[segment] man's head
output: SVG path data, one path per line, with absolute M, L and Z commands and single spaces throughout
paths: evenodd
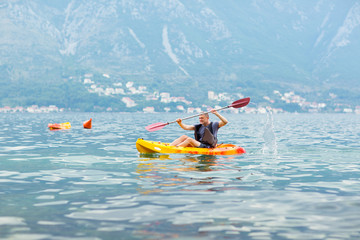
M 200 117 L 199 115 L 199 120 L 200 124 L 207 125 L 208 125 L 209 121 L 209 117 L 208 113 L 201 113 Z

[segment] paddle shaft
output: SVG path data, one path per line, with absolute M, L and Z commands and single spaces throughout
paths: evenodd
M 180 119 L 183 120 L 181 121 L 186 120 L 192 118 L 208 113 L 212 112 L 210 111 L 206 112 L 204 112 L 194 115 Z M 217 111 L 225 109 L 231 107 L 231 105 L 227 106 L 221 108 L 215 109 Z M 173 123 L 177 122 L 176 119 L 175 121 L 169 122 L 167 122 L 167 125 Z

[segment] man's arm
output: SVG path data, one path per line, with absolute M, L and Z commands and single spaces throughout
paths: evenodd
M 215 109 L 212 109 L 211 112 L 218 117 L 221 121 L 219 123 L 219 128 L 226 125 L 228 122 L 228 120 L 217 112 Z
M 182 129 L 187 130 L 195 130 L 195 129 L 194 125 L 189 125 L 183 124 L 181 119 L 178 119 L 176 120 L 178 124 L 179 124 Z

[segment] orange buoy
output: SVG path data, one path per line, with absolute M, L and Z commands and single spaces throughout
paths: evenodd
M 87 129 L 91 129 L 92 127 L 92 118 L 89 118 L 91 119 L 83 123 L 83 127 Z

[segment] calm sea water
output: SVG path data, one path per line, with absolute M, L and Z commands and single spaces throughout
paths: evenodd
M 61 113 L 55 114 L 0 114 L 0 239 L 238 239 L 360 239 L 360 117 L 356 115 L 303 114 L 275 115 L 225 115 L 231 122 L 219 131 L 220 142 L 242 145 L 247 151 L 245 155 L 211 157 L 196 155 L 139 155 L 135 147 L 136 138 L 168 142 L 186 132 L 174 123 L 159 131 L 150 133 L 143 128 L 151 123 L 171 121 L 188 115 L 174 114 L 84 113 Z M 46 124 L 70 121 L 73 127 L 69 130 L 49 131 Z M 81 123 L 93 117 L 93 129 L 83 129 Z M 195 117 L 186 123 L 198 123 Z

